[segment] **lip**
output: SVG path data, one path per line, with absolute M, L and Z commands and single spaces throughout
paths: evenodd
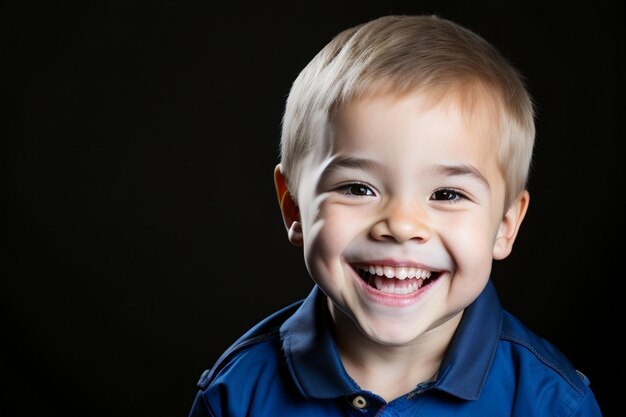
M 396 308 L 403 307 L 407 307 L 416 304 L 437 287 L 443 274 L 441 269 L 434 268 L 418 263 L 411 261 L 386 259 L 382 260 L 374 260 L 355 262 L 349 264 L 352 271 L 353 279 L 356 281 L 361 293 L 372 302 L 383 306 Z M 392 294 L 381 291 L 367 284 L 359 275 L 356 269 L 357 265 L 374 265 L 400 267 L 411 267 L 423 269 L 439 274 L 430 284 L 423 286 L 413 293 L 407 294 Z
M 384 258 L 386 259 L 366 260 L 362 261 L 348 262 L 353 268 L 358 265 L 388 266 L 397 268 L 402 267 L 409 267 L 427 270 L 433 272 L 441 272 L 441 269 L 435 267 L 420 263 L 415 262 L 411 260 L 406 260 L 391 258 Z

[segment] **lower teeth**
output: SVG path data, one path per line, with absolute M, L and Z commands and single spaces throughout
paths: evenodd
M 403 280 L 391 279 L 378 276 L 371 276 L 368 281 L 369 285 L 385 293 L 402 295 L 414 293 L 424 285 L 424 279 L 420 278 Z

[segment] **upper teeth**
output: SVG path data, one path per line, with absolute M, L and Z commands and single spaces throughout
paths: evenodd
M 432 271 L 413 267 L 398 267 L 375 265 L 361 265 L 359 268 L 373 275 L 384 276 L 388 278 L 394 278 L 402 280 L 407 278 L 411 279 L 414 278 L 421 278 L 426 279 L 430 277 Z

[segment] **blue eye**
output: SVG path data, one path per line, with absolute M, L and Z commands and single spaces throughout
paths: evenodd
M 430 200 L 439 201 L 457 202 L 461 200 L 466 199 L 466 196 L 458 191 L 453 189 L 438 189 L 431 195 Z
M 346 195 L 357 196 L 375 196 L 375 194 L 371 188 L 363 184 L 357 183 L 351 183 L 353 184 L 348 184 L 342 187 Z

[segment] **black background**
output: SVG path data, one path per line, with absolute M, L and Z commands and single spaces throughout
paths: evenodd
M 0 312 L 2 320 L 1 406 L 2 416 L 140 416 L 187 416 L 198 377 L 237 336 L 265 315 L 304 296 L 311 287 L 298 249 L 288 244 L 273 189 L 272 170 L 277 161 L 281 116 L 288 89 L 299 71 L 339 30 L 384 14 L 433 13 L 460 22 L 495 44 L 523 73 L 538 109 L 536 157 L 530 183 L 531 207 L 511 257 L 494 265 L 494 279 L 504 305 L 541 335 L 556 343 L 587 376 L 606 415 L 615 415 L 624 377 L 624 360 L 618 353 L 624 345 L 622 238 L 624 231 L 624 2 L 437 1 L 240 3 L 124 2 L 21 2 L 4 3 L 0 11 L 1 42 L 1 221 Z

